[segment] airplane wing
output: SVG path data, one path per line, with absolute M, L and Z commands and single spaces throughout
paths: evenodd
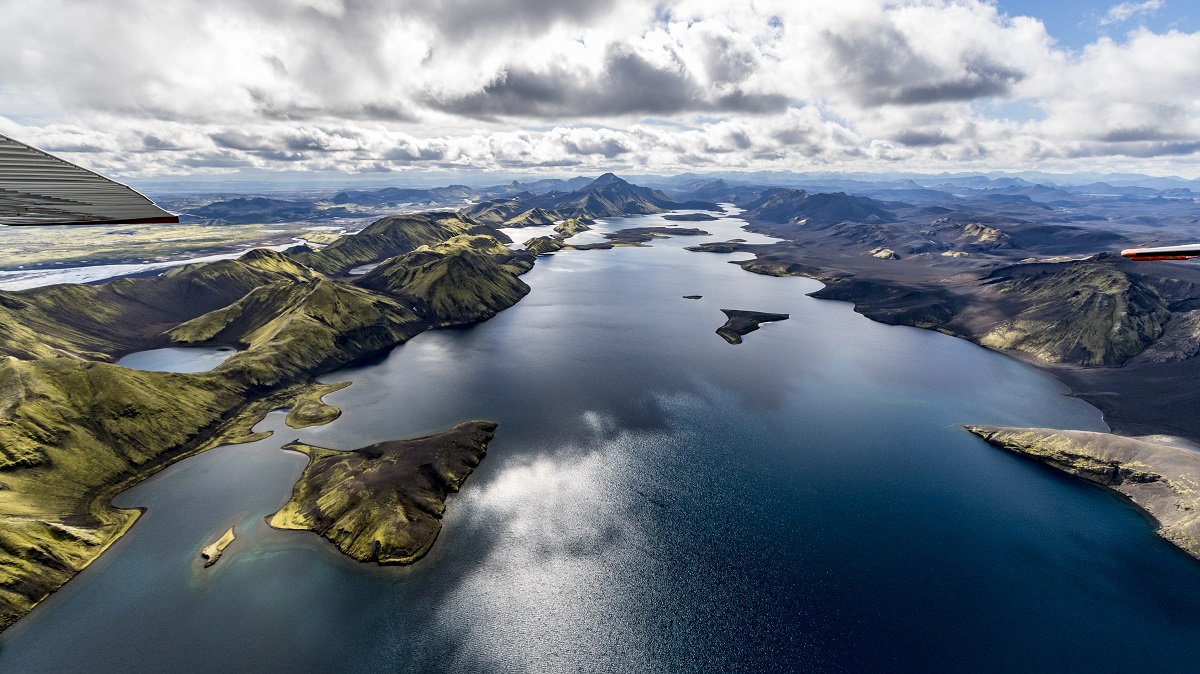
M 1200 257 L 1200 243 L 1174 246 L 1126 249 L 1120 253 L 1124 257 L 1133 260 L 1185 260 Z
M 178 217 L 160 208 L 149 199 L 127 186 L 0 134 L 0 225 L 51 225 L 117 223 L 135 224 L 146 223 L 178 223 Z

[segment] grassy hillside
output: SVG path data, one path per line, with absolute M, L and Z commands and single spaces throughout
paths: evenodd
M 426 246 L 382 264 L 357 282 L 360 286 L 403 299 L 423 317 L 441 326 L 464 324 L 484 320 L 512 305 L 529 292 L 529 287 L 517 276 L 532 267 L 532 255 L 525 253 L 514 253 L 489 236 L 459 236 L 432 247 Z
M 490 226 L 455 213 L 433 212 L 385 217 L 373 223 L 354 236 L 345 237 L 321 250 L 297 254 L 295 260 L 323 274 L 339 275 L 356 266 L 377 262 L 411 251 L 423 245 L 431 245 L 462 234 L 480 234 L 492 236 L 502 241 L 508 241 L 507 237 Z
M 980 343 L 991 348 L 1021 351 L 1048 362 L 1103 366 L 1118 366 L 1144 350 L 1162 336 L 1171 313 L 1165 301 L 1153 287 L 1124 271 L 1106 264 L 1087 261 L 1054 266 L 1040 272 L 1030 273 L 1020 268 L 1000 271 L 992 276 L 992 290 L 1014 304 L 1010 317 L 979 337 Z
M 250 426 L 273 408 L 294 407 L 288 422 L 298 425 L 329 422 L 338 412 L 319 401 L 332 388 L 311 386 L 312 378 L 401 343 L 428 328 L 483 320 L 518 301 L 529 289 L 517 276 L 532 267 L 533 255 L 509 250 L 478 223 L 456 214 L 426 214 L 381 220 L 340 246 L 378 256 L 398 249 L 405 253 L 380 265 L 380 289 L 331 280 L 301 263 L 318 253 L 291 258 L 271 251 L 252 251 L 240 259 L 177 269 L 162 278 L 116 281 L 100 286 L 65 285 L 0 295 L 0 316 L 7 325 L 0 345 L 0 628 L 6 627 L 95 558 L 136 520 L 136 514 L 110 507 L 111 496 L 175 460 L 225 439 L 250 440 Z M 148 344 L 233 343 L 243 349 L 210 373 L 182 374 L 136 371 L 100 362 Z M 321 258 L 329 270 L 360 262 L 334 253 Z
M 87 363 L 64 357 L 25 361 L 10 357 L 0 361 L 0 388 L 4 393 L 0 421 L 0 627 L 7 626 L 89 562 L 132 523 L 137 514 L 108 506 L 114 487 L 191 449 L 243 404 L 244 397 L 236 383 L 214 374 L 192 375 L 136 371 L 104 363 Z
M 0 320 L 8 328 L 0 333 L 0 354 L 26 358 L 40 358 L 66 355 L 85 359 L 108 360 L 128 351 L 143 349 L 162 342 L 160 335 L 164 329 L 237 300 L 253 289 L 267 284 L 315 278 L 313 272 L 278 253 L 268 250 L 254 250 L 237 259 L 177 268 L 163 277 L 148 279 L 121 279 L 100 286 L 68 284 L 50 286 L 19 292 L 0 292 Z

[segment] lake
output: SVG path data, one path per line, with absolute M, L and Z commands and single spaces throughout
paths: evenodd
M 726 262 L 746 256 L 687 252 L 682 246 L 736 237 L 764 241 L 725 219 L 694 224 L 715 236 L 656 239 L 652 246 L 555 253 L 523 277 L 534 290 L 517 305 L 482 325 L 424 333 L 374 362 L 320 378 L 354 384 L 325 398 L 345 411 L 332 425 L 292 431 L 275 411 L 258 426 L 275 432 L 265 441 L 215 449 L 172 466 L 117 497 L 117 506 L 147 508 L 143 518 L 108 553 L 0 637 L 0 670 L 25 672 L 236 671 L 556 672 L 1025 671 L 1195 671 L 1200 644 L 1200 564 L 1155 536 L 1148 520 L 1115 494 L 988 445 L 958 427 L 966 423 L 1107 430 L 1099 414 L 1053 379 L 1013 359 L 937 333 L 873 323 L 844 303 L 809 299 L 817 281 L 750 274 Z M 383 568 L 354 562 L 312 533 L 271 530 L 263 520 L 286 501 L 306 458 L 278 447 L 292 440 L 341 449 L 434 432 L 475 417 L 500 422 L 486 459 L 449 502 L 444 531 L 428 557 L 410 568 Z M 730 346 L 713 331 L 726 320 L 720 308 L 790 313 Z M 202 569 L 198 551 L 232 525 L 238 536 L 215 567 Z M 606 220 L 590 237 L 621 227 L 668 224 L 659 215 Z
M 210 371 L 238 352 L 232 346 L 189 346 L 187 347 L 167 347 L 131 353 L 117 360 L 115 364 L 132 369 L 154 371 L 190 373 Z

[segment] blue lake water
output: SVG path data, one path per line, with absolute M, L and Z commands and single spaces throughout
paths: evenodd
M 987 445 L 957 426 L 963 422 L 1105 430 L 1099 414 L 1052 379 L 1021 363 L 938 333 L 872 323 L 844 304 L 807 298 L 817 282 L 752 275 L 726 262 L 736 256 L 682 251 L 684 244 L 746 236 L 733 220 L 697 223 L 714 237 L 657 239 L 652 247 L 562 252 L 541 259 L 525 278 L 534 290 L 519 305 L 476 327 L 424 333 L 374 363 L 321 378 L 355 384 L 326 398 L 345 412 L 331 425 L 294 431 L 274 412 L 259 426 L 276 434 L 257 443 L 219 448 L 177 464 L 117 497 L 117 505 L 148 508 L 139 523 L 102 558 L 0 637 L 0 671 L 788 672 L 795 671 L 1195 671 L 1200 649 L 1200 565 L 1154 535 L 1151 525 L 1134 507 L 1106 491 Z M 409 568 L 355 564 L 315 534 L 273 531 L 262 520 L 286 501 L 305 458 L 278 448 L 294 438 L 337 449 L 428 433 L 474 417 L 500 423 L 486 459 L 450 502 L 444 530 L 429 557 Z M 791 313 L 731 346 L 715 334 L 724 308 Z M 232 525 L 238 536 L 217 565 L 203 570 L 197 552 Z M 607 221 L 606 228 L 665 223 L 656 216 Z
M 168 347 L 137 352 L 129 354 L 116 361 L 116 365 L 139 370 L 188 373 L 210 371 L 238 352 L 235 348 L 228 346 L 191 346 L 187 347 Z

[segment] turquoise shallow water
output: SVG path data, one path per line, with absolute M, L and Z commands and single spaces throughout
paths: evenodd
M 698 223 L 716 237 L 657 240 L 652 247 L 562 252 L 543 258 L 525 278 L 534 289 L 521 303 L 482 325 L 422 334 L 377 362 L 322 378 L 355 382 L 327 399 L 345 410 L 334 424 L 295 432 L 274 412 L 260 427 L 277 431 L 269 440 L 214 450 L 175 465 L 118 497 L 118 505 L 147 507 L 143 520 L 105 556 L 0 638 L 0 671 L 602 671 L 1193 671 L 1200 651 L 1200 565 L 1156 537 L 1144 516 L 1113 494 L 991 447 L 957 427 L 966 422 L 1104 430 L 1099 414 L 1052 379 L 1014 360 L 936 333 L 872 323 L 844 304 L 807 298 L 817 282 L 752 275 L 726 262 L 736 256 L 685 252 L 682 245 L 745 235 L 733 221 Z M 429 557 L 409 569 L 355 564 L 313 534 L 269 530 L 262 519 L 285 502 L 305 459 L 278 447 L 295 438 L 339 449 L 434 431 L 474 417 L 501 423 L 486 459 L 450 503 L 444 531 Z M 723 308 L 791 313 L 791 320 L 765 325 L 734 347 L 715 334 Z M 230 525 L 239 535 L 216 566 L 202 570 L 197 552 Z M 664 223 L 649 216 L 605 223 L 610 228 Z

